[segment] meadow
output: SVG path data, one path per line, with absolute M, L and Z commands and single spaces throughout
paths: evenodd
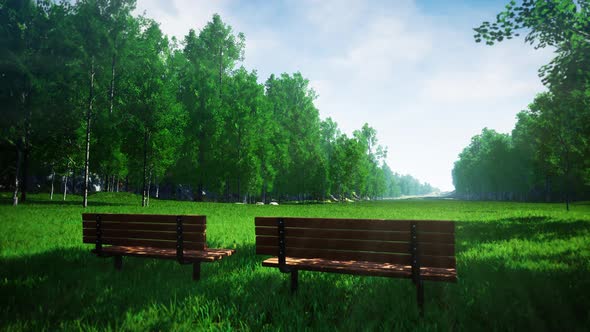
M 176 330 L 181 331 L 220 330 L 273 331 L 331 330 L 348 331 L 371 330 L 553 330 L 582 331 L 590 327 L 590 203 L 575 203 L 567 213 L 563 204 L 472 202 L 448 200 L 404 200 L 355 203 L 265 206 L 168 201 L 152 199 L 148 208 L 141 208 L 141 197 L 129 194 L 101 193 L 90 196 L 88 209 L 81 208 L 81 197 L 70 196 L 67 201 L 49 201 L 46 194 L 30 195 L 27 203 L 12 207 L 9 192 L 0 195 L 0 330 L 11 331 L 105 330 L 122 331 Z M 265 256 L 254 255 L 254 216 L 285 216 L 428 219 L 456 220 L 457 283 L 425 282 L 425 314 L 422 319 L 418 314 L 414 287 L 410 280 L 353 276 L 301 271 L 298 293 L 290 295 L 288 275 L 260 265 Z M 190 266 L 182 266 L 172 261 L 124 257 L 122 272 L 114 270 L 112 260 L 98 258 L 90 253 L 91 245 L 82 244 L 81 212 L 189 214 L 207 215 L 207 241 L 210 247 L 237 249 L 236 254 L 219 262 L 202 264 L 201 281 L 192 282 Z

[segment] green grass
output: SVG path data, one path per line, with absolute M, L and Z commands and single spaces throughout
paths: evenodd
M 80 207 L 81 197 L 71 196 L 67 202 L 48 201 L 45 195 L 31 195 L 27 204 L 12 208 L 9 193 L 0 194 L 0 330 L 54 331 L 59 330 L 186 330 L 241 330 L 264 331 L 291 330 L 522 330 L 586 330 L 590 325 L 590 203 L 575 203 L 570 212 L 566 212 L 563 204 L 538 204 L 420 200 L 347 204 L 262 206 L 165 201 L 152 200 L 150 208 L 140 208 L 140 197 L 128 194 L 98 194 L 90 197 L 90 207 L 85 210 Z M 292 296 L 289 291 L 288 276 L 275 269 L 261 267 L 262 257 L 254 254 L 254 217 L 266 215 L 373 218 L 449 219 L 457 221 L 457 265 L 459 280 L 456 284 L 425 282 L 425 317 L 419 318 L 413 285 L 409 280 L 353 276 L 301 271 L 298 293 Z M 115 271 L 111 259 L 99 259 L 88 252 L 93 246 L 81 244 L 81 215 L 84 211 L 101 212 L 183 214 L 207 214 L 207 239 L 210 247 L 236 248 L 236 254 L 219 262 L 202 264 L 202 278 L 198 283 L 191 280 L 191 266 L 182 266 L 173 261 L 124 257 L 123 271 Z

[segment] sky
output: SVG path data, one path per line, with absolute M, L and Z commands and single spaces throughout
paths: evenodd
M 249 70 L 256 70 L 261 84 L 272 74 L 301 72 L 319 96 L 315 103 L 322 119 L 331 117 L 343 132 L 349 134 L 367 123 L 377 130 L 378 143 L 388 148 L 387 163 L 394 172 L 411 175 L 444 191 L 453 190 L 452 169 L 459 154 L 484 127 L 509 134 L 516 123 L 516 114 L 527 107 L 536 94 L 545 90 L 538 75 L 538 69 L 550 61 L 553 55 L 550 49 L 535 50 L 522 36 L 491 46 L 474 42 L 473 29 L 484 21 L 493 21 L 508 1 L 408 0 L 383 1 L 311 0 L 266 1 L 202 0 L 138 0 L 136 12 L 155 19 L 168 36 L 175 36 L 181 41 L 191 28 L 200 31 L 216 12 L 236 33 L 243 32 L 246 38 L 245 59 L 242 65 Z

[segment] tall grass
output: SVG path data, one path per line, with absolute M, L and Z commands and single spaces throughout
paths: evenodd
M 71 196 L 67 202 L 49 201 L 42 195 L 31 195 L 29 203 L 12 208 L 8 194 L 0 194 L 0 330 L 135 330 L 241 330 L 264 331 L 289 330 L 531 330 L 586 330 L 590 322 L 590 204 L 577 203 L 569 213 L 559 204 L 539 204 L 421 200 L 346 204 L 265 206 L 152 200 L 150 208 L 140 208 L 140 197 L 129 194 L 102 194 L 90 195 L 90 207 L 83 210 L 80 197 Z M 423 319 L 418 315 L 413 284 L 408 280 L 308 272 L 300 272 L 300 287 L 297 294 L 290 295 L 287 276 L 259 264 L 265 258 L 254 254 L 254 216 L 286 216 L 429 219 L 453 220 L 457 222 L 457 265 L 459 280 L 456 284 L 425 282 L 426 311 Z M 82 244 L 81 212 L 189 214 L 207 214 L 207 240 L 210 247 L 236 248 L 236 254 L 219 262 L 202 264 L 202 278 L 198 283 L 191 280 L 191 268 L 172 261 L 124 257 L 123 271 L 114 271 L 112 260 L 97 258 L 88 252 L 93 246 Z

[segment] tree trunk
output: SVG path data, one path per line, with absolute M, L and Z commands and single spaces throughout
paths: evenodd
M 545 202 L 549 203 L 550 201 L 551 203 L 551 179 L 548 174 L 545 178 Z
M 240 199 L 241 195 L 241 177 L 239 173 L 238 172 L 237 185 L 237 194 L 238 200 Z
M 144 145 L 143 176 L 143 180 L 142 201 L 142 207 L 145 207 L 147 202 L 147 191 L 146 187 L 147 167 L 147 150 L 148 136 L 148 132 L 146 128 L 144 131 Z
M 566 211 L 569 211 L 570 209 L 570 189 L 571 183 L 569 177 L 570 179 L 570 171 L 569 162 L 566 158 L 566 163 L 568 163 L 567 167 L 566 165 L 565 180 L 565 195 L 566 207 Z
M 267 183 L 266 176 L 263 181 L 263 183 L 261 197 L 262 202 L 267 203 L 266 199 L 267 189 Z
M 53 200 L 54 190 L 54 183 L 55 175 L 55 171 L 52 165 L 51 185 L 50 198 L 50 200 Z
M 17 206 L 19 198 L 18 199 L 19 189 L 19 179 L 21 164 L 21 155 L 20 138 L 17 142 L 16 147 L 17 156 L 16 160 L 15 181 L 15 187 L 13 195 L 13 206 Z
M 220 102 L 221 104 L 222 94 L 222 82 L 223 64 L 223 50 L 221 45 L 219 50 L 220 54 L 220 60 L 219 58 L 220 63 L 219 72 L 219 94 Z
M 302 170 L 302 192 L 303 190 L 302 197 L 303 202 L 305 205 L 305 167 L 303 167 Z
M 112 75 L 110 85 L 110 114 L 112 114 L 113 110 L 114 97 L 115 73 L 116 54 L 117 53 L 113 52 L 112 61 Z M 116 40 L 115 38 L 115 42 L 116 44 Z
M 159 198 L 159 184 L 156 179 L 155 183 L 156 181 L 156 187 L 155 198 Z
M 28 180 L 29 158 L 30 147 L 31 123 L 32 112 L 31 108 L 27 106 L 28 100 L 26 92 L 22 92 L 22 107 L 25 113 L 24 134 L 23 159 L 22 165 L 21 182 L 21 197 L 20 199 L 21 203 L 26 202 L 26 198 L 28 187 Z
M 202 143 L 200 144 L 199 155 L 199 181 L 197 190 L 197 194 L 194 198 L 196 201 L 201 202 L 203 201 L 203 197 L 204 181 L 204 149 L 204 144 Z M 200 134 L 201 138 L 200 142 L 203 142 L 203 136 L 205 135 Z
M 90 79 L 90 86 L 89 93 L 88 108 L 86 116 L 86 144 L 84 174 L 83 202 L 83 207 L 86 208 L 88 204 L 88 193 L 89 171 L 89 165 L 90 143 L 90 133 L 91 119 L 93 107 L 94 91 L 94 77 L 95 73 L 94 68 L 94 57 L 93 55 L 91 60 Z
M 149 174 L 148 178 L 147 193 L 147 199 L 146 206 L 149 206 L 150 193 L 151 187 L 152 172 L 151 168 Z
M 67 183 L 69 170 L 65 173 L 67 174 L 63 177 L 64 181 L 63 180 L 64 184 L 63 201 L 67 200 L 66 199 L 67 193 Z

